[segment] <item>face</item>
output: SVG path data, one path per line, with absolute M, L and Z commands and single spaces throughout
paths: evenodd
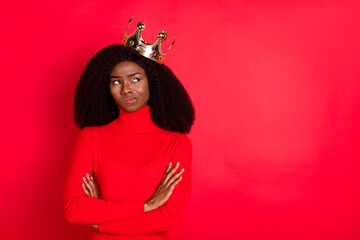
M 109 84 L 110 88 L 110 92 L 115 102 L 119 108 L 126 112 L 134 112 L 148 105 L 149 95 L 149 91 L 148 80 L 146 75 L 144 69 L 135 63 L 131 61 L 125 61 L 115 65 L 111 72 Z

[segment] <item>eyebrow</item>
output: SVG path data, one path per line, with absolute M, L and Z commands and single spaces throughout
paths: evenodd
M 127 75 L 127 77 L 131 77 L 137 74 L 141 74 L 140 75 L 142 74 L 140 72 L 137 72 Z M 120 76 L 110 76 L 110 78 L 123 78 Z

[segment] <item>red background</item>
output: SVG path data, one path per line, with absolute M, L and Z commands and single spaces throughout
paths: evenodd
M 138 21 L 143 20 L 146 25 L 143 38 L 148 42 L 154 42 L 158 31 L 168 29 L 169 39 L 162 45 L 165 52 L 175 35 L 177 39 L 165 62 L 176 74 L 189 92 L 196 108 L 196 122 L 190 135 L 193 145 L 193 190 L 191 200 L 180 229 L 172 233 L 173 239 L 306 239 L 351 240 L 360 239 L 359 136 L 360 105 L 359 62 L 359 5 L 353 1 L 130 1 L 1 1 L 1 55 L 2 163 L 0 175 L 1 188 L 0 239 L 89 239 L 90 226 L 68 223 L 64 220 L 62 205 L 62 190 L 75 136 L 80 131 L 74 126 L 72 108 L 75 86 L 87 61 L 102 48 L 110 44 L 119 43 L 131 14 L 135 16 L 128 33 L 132 33 Z

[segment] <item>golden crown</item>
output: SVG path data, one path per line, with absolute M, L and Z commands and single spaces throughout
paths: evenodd
M 157 40 L 154 44 L 150 44 L 144 41 L 142 37 L 142 32 L 145 28 L 145 24 L 141 21 L 137 24 L 137 28 L 134 33 L 128 36 L 126 32 L 133 18 L 133 15 L 128 23 L 121 41 L 121 45 L 127 46 L 132 48 L 139 52 L 143 56 L 157 62 L 161 64 L 164 60 L 169 51 L 170 51 L 171 47 L 175 42 L 176 36 L 174 39 L 166 53 L 162 53 L 161 48 L 161 43 L 166 40 L 167 36 L 167 31 L 165 30 L 161 31 L 157 36 Z

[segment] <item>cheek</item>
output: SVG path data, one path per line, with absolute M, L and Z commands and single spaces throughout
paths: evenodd
M 148 96 L 149 94 L 149 88 L 147 80 L 146 82 L 142 87 L 141 91 L 144 96 Z
M 141 94 L 144 98 L 148 98 L 149 96 L 149 91 L 148 87 L 145 87 L 141 89 Z
M 118 98 L 117 90 L 116 87 L 110 87 L 110 93 L 113 98 Z

